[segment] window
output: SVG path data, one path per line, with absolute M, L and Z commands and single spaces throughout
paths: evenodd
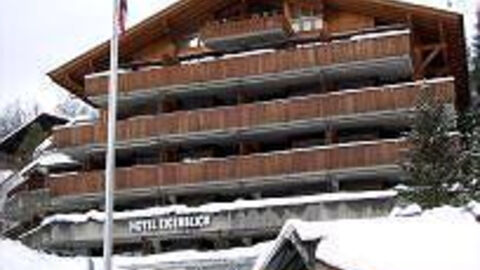
M 323 28 L 323 15 L 321 14 L 315 14 L 314 8 L 310 7 L 301 7 L 299 8 L 298 8 L 293 21 L 292 28 L 293 28 L 295 32 L 307 31 L 311 31 L 321 29 Z

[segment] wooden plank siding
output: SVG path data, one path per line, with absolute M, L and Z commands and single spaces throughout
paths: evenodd
M 280 29 L 287 35 L 294 33 L 290 24 L 283 14 L 275 14 L 266 16 L 255 15 L 247 19 L 229 20 L 225 22 L 220 21 L 208 22 L 205 26 L 200 29 L 200 36 L 203 40 L 216 39 L 220 39 L 223 37 L 240 36 L 238 35 L 250 34 L 258 32 L 261 33 L 265 31 Z
M 367 39 L 353 40 L 345 40 L 313 46 L 308 48 L 299 48 L 288 50 L 280 50 L 270 53 L 233 58 L 221 59 L 216 61 L 192 64 L 178 65 L 154 69 L 131 72 L 119 75 L 119 91 L 124 93 L 139 90 L 209 81 L 258 75 L 270 73 L 277 73 L 292 70 L 360 61 L 379 59 L 394 56 L 412 55 L 410 33 L 401 34 Z M 85 91 L 87 96 L 107 95 L 108 89 L 108 76 L 93 76 L 85 78 Z
M 333 117 L 337 116 L 350 115 L 379 111 L 392 111 L 411 108 L 415 106 L 416 98 L 424 82 L 412 83 L 368 88 L 357 90 L 344 91 L 327 94 L 319 94 L 282 100 L 227 107 L 178 112 L 167 114 L 137 117 L 118 122 L 117 131 L 117 141 L 128 141 L 138 139 L 145 139 L 167 135 L 233 129 L 252 128 L 256 126 Z M 56 147 L 61 148 L 73 147 L 91 144 L 105 144 L 107 139 L 105 122 L 94 125 L 84 125 L 55 129 L 53 133 L 53 141 Z M 431 92 L 443 102 L 448 103 L 453 103 L 455 98 L 454 84 L 453 80 L 425 81 Z
M 172 163 L 117 169 L 116 190 L 120 191 L 129 189 L 162 187 L 205 183 L 206 182 L 231 181 L 264 177 L 328 171 L 396 164 L 401 157 L 402 150 L 408 146 L 404 140 L 387 140 L 374 142 L 336 146 L 320 147 L 246 156 L 238 156 L 221 159 L 214 159 L 192 163 Z M 91 172 L 85 173 L 81 172 L 74 174 L 52 176 L 46 181 L 52 196 L 61 196 L 100 193 L 103 189 L 103 172 Z

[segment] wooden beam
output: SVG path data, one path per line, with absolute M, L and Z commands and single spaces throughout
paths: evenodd
M 422 52 L 420 48 L 416 47 L 413 49 L 414 69 L 414 78 L 412 79 L 416 80 L 423 79 L 423 71 L 421 70 L 422 56 Z
M 442 51 L 442 55 L 444 62 L 445 65 L 447 69 L 447 74 L 450 74 L 450 67 L 448 59 L 449 59 L 447 41 L 445 29 L 443 22 L 439 21 L 438 24 L 439 24 L 440 42 L 445 45 Z
M 442 48 L 442 49 L 447 47 L 446 43 L 438 43 L 434 44 L 428 44 L 417 46 L 422 52 L 427 51 L 429 51 L 437 49 L 438 47 Z
M 410 44 L 412 49 L 412 53 L 413 65 L 414 69 L 413 80 L 417 80 L 422 75 L 418 73 L 419 69 L 419 64 L 421 57 L 416 47 L 416 32 L 414 26 L 413 20 L 413 16 L 411 12 L 410 12 L 406 14 L 406 22 L 411 34 Z
M 338 134 L 337 129 L 332 125 L 330 124 L 329 123 L 325 132 L 325 144 L 328 145 L 338 143 Z
M 289 1 L 290 0 L 284 0 L 283 3 L 283 7 L 284 15 L 287 20 L 287 21 L 291 22 L 293 18 L 292 15 L 291 7 Z
M 423 62 L 421 66 L 420 67 L 420 71 L 423 73 L 428 66 L 442 50 L 442 46 L 437 46 L 428 56 Z

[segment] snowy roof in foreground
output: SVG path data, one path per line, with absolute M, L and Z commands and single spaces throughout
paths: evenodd
M 346 193 L 333 193 L 317 195 L 282 198 L 275 198 L 256 200 L 238 200 L 234 202 L 226 203 L 213 203 L 207 204 L 197 207 L 189 207 L 185 205 L 175 205 L 164 207 L 158 207 L 139 210 L 120 212 L 114 212 L 114 220 L 122 220 L 126 219 L 159 216 L 171 214 L 186 214 L 209 213 L 216 213 L 226 211 L 271 207 L 277 206 L 300 205 L 310 203 L 342 201 L 347 201 L 382 198 L 392 198 L 398 194 L 394 191 L 372 191 L 370 192 Z M 94 221 L 103 222 L 105 213 L 94 210 L 84 214 L 59 214 L 48 217 L 43 220 L 42 226 L 54 223 L 84 223 L 90 221 Z
M 465 207 L 457 208 L 447 206 L 427 211 L 422 211 L 416 206 L 401 210 L 397 209 L 392 212 L 392 216 L 384 218 L 357 220 L 345 220 L 326 222 L 306 222 L 295 220 L 287 222 L 271 251 L 267 252 L 258 260 L 254 269 L 262 269 L 273 258 L 276 251 L 284 240 L 289 238 L 294 233 L 303 241 L 318 241 L 315 256 L 316 260 L 342 270 L 424 270 L 428 269 L 443 270 L 480 270 L 480 225 L 476 220 L 476 215 L 480 210 L 480 204 L 472 203 Z
M 195 266 L 200 262 L 209 262 L 214 263 L 219 261 L 230 262 L 240 262 L 247 259 L 254 259 L 270 247 L 271 241 L 246 248 L 238 248 L 227 250 L 205 252 L 201 252 L 193 250 L 167 253 L 142 257 L 133 257 L 115 256 L 113 260 L 114 270 L 129 269 L 133 266 L 140 269 L 152 269 L 165 264 L 170 263 L 177 263 L 178 266 L 185 265 Z M 28 269 L 43 270 L 62 270 L 66 269 L 71 270 L 83 270 L 88 269 L 90 259 L 96 270 L 102 270 L 102 258 L 96 258 L 78 257 L 74 258 L 60 257 L 43 253 L 30 249 L 18 242 L 0 239 L 0 270 L 24 270 Z M 181 267 L 174 269 L 183 269 Z

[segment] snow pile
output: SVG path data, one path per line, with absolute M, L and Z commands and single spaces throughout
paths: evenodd
M 232 264 L 235 263 L 239 264 L 246 263 L 252 264 L 257 257 L 271 247 L 272 242 L 266 242 L 251 247 L 207 252 L 202 252 L 191 250 L 167 253 L 142 257 L 136 257 L 114 256 L 113 261 L 113 265 L 115 270 L 131 269 L 133 267 L 153 269 L 162 265 L 180 265 L 193 267 L 203 263 L 211 264 L 220 263 Z M 0 270 L 27 270 L 31 269 L 40 270 L 83 270 L 90 269 L 101 270 L 103 267 L 101 258 L 93 258 L 81 257 L 71 258 L 45 254 L 28 248 L 18 242 L 0 239 Z
M 195 266 L 202 266 L 199 264 L 208 262 L 212 264 L 224 262 L 231 263 L 251 260 L 250 265 L 254 263 L 256 258 L 270 248 L 271 248 L 272 242 L 264 242 L 251 247 L 234 248 L 227 250 L 211 251 L 201 252 L 194 250 L 190 250 L 166 253 L 162 254 L 143 257 L 122 257 L 118 256 L 114 257 L 114 265 L 116 269 L 123 269 L 130 268 L 133 266 L 156 266 L 158 267 L 162 265 L 172 265 L 183 266 L 176 269 L 183 269 L 183 267 L 190 265 L 190 267 Z M 101 269 L 101 259 L 95 259 L 96 269 Z
M 417 204 L 411 204 L 411 205 L 404 207 L 397 207 L 393 209 L 390 215 L 392 217 L 402 217 L 417 216 L 422 214 L 422 208 Z
M 397 193 L 393 191 L 372 191 L 370 192 L 348 193 L 335 193 L 285 198 L 274 198 L 255 200 L 239 200 L 229 203 L 213 203 L 207 204 L 197 207 L 189 207 L 185 205 L 175 205 L 163 207 L 157 207 L 139 210 L 120 212 L 114 212 L 114 220 L 122 220 L 136 218 L 144 218 L 174 214 L 181 215 L 185 215 L 203 213 L 215 213 L 238 210 L 263 208 L 279 206 L 300 205 L 311 203 L 342 201 L 350 201 L 370 199 L 383 199 L 394 198 Z M 93 210 L 83 214 L 59 214 L 48 217 L 43 220 L 41 226 L 45 226 L 54 223 L 83 223 L 91 221 L 103 222 L 105 213 Z
M 466 208 L 470 211 L 469 212 L 474 214 L 477 218 L 477 221 L 480 217 L 480 203 L 478 202 L 472 201 L 472 202 L 468 204 Z
M 303 241 L 318 241 L 315 257 L 318 262 L 332 266 L 337 269 L 346 270 L 423 270 L 427 269 L 444 270 L 480 270 L 480 224 L 476 219 L 480 209 L 480 204 L 473 202 L 465 207 L 457 207 L 446 206 L 430 210 L 423 211 L 417 206 L 410 206 L 403 209 L 394 209 L 390 217 L 382 218 L 358 220 L 345 220 L 325 222 L 306 222 L 295 220 L 287 222 L 276 242 L 277 249 L 281 244 L 283 239 L 288 239 L 294 232 Z M 264 254 L 257 262 L 255 269 L 261 269 L 272 257 L 274 253 Z
M 56 256 L 38 252 L 30 249 L 17 242 L 0 239 L 0 270 L 27 270 L 31 269 L 40 270 L 58 270 L 62 269 L 75 270 L 86 270 L 88 265 L 86 258 L 61 258 Z
M 480 203 L 472 201 L 472 202 L 463 207 L 459 207 L 445 206 L 429 210 L 422 210 L 420 206 L 416 204 L 414 204 L 404 207 L 397 207 L 392 210 L 390 217 L 418 217 L 424 220 L 442 221 L 457 222 L 467 222 L 474 221 L 478 218 L 480 218 Z

